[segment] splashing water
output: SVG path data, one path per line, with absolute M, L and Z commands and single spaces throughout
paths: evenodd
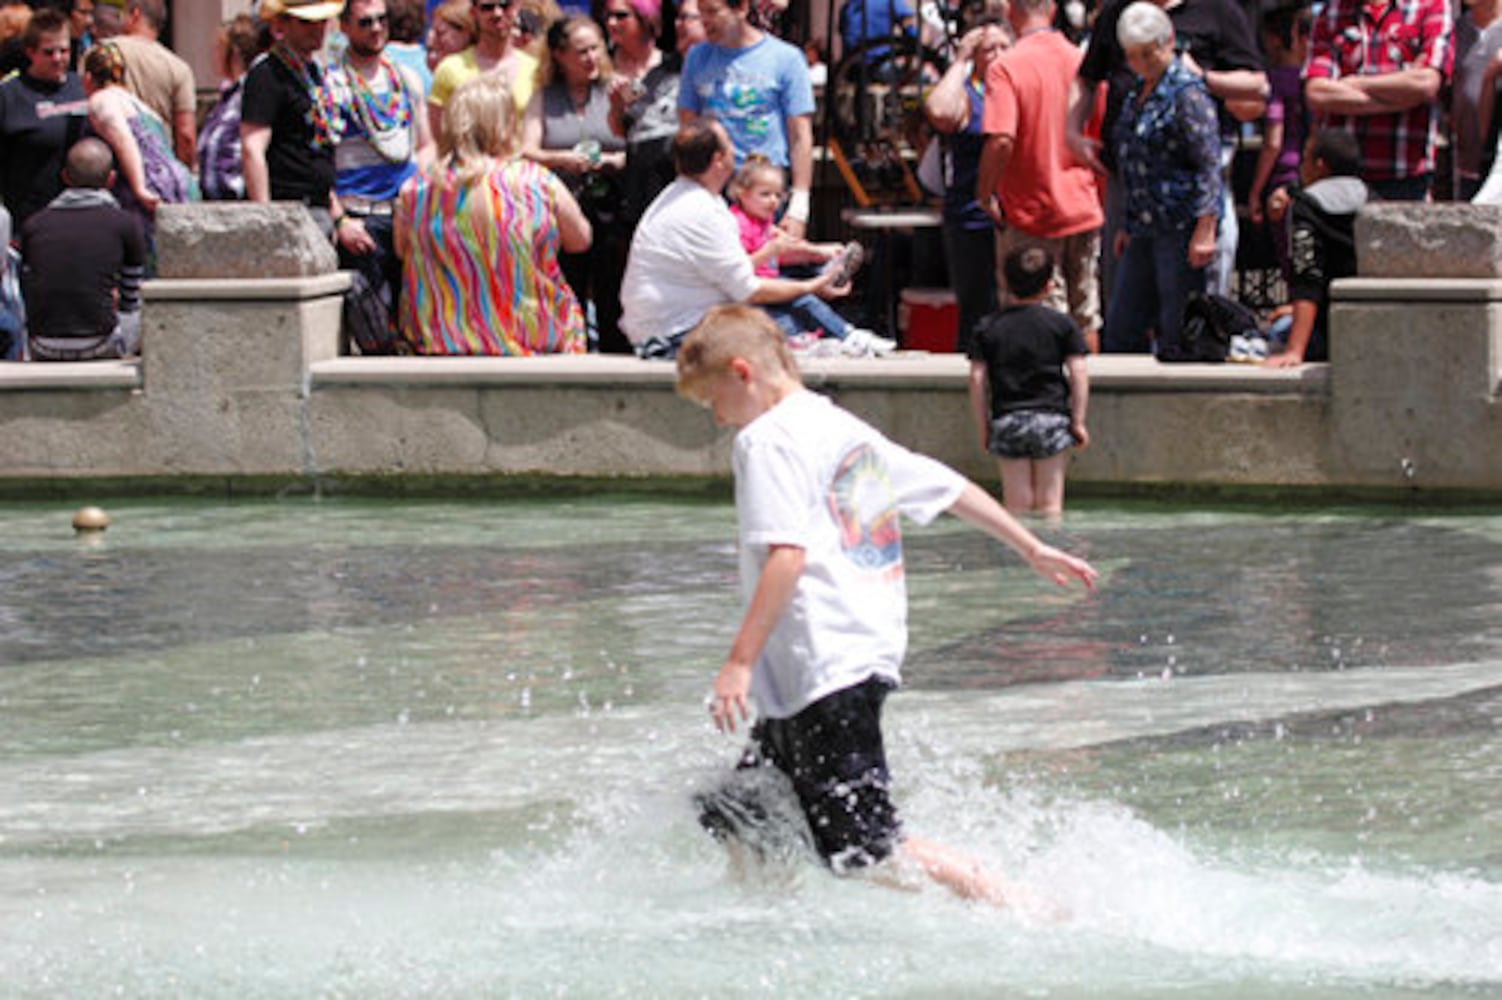
M 1052 591 L 969 532 L 940 527 L 909 536 L 913 639 L 904 691 L 889 701 L 888 736 L 898 801 L 910 829 L 964 851 L 1038 895 L 1052 912 L 999 910 L 832 876 L 797 855 L 737 877 L 695 822 L 689 796 L 732 760 L 737 746 L 709 731 L 701 699 L 736 622 L 728 506 L 604 499 L 489 503 L 110 504 L 116 523 L 104 545 L 82 549 L 37 505 L 0 510 L 0 995 L 25 996 L 769 995 L 1330 996 L 1493 995 L 1502 988 L 1502 647 L 1497 630 L 1502 517 L 1460 514 L 1423 518 L 1378 511 L 1277 515 L 1093 506 L 1071 514 L 1065 539 L 1107 571 L 1099 598 Z

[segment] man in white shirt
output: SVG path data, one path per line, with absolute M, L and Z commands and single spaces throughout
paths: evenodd
M 713 306 L 730 303 L 769 304 L 787 302 L 807 293 L 830 299 L 846 293 L 849 286 L 837 284 L 838 268 L 808 279 L 758 277 L 740 241 L 737 225 L 720 193 L 736 169 L 734 155 L 726 130 L 716 121 L 699 119 L 681 126 L 671 146 L 677 177 L 647 208 L 633 237 L 622 289 L 622 327 L 639 356 L 672 359 L 681 340 Z

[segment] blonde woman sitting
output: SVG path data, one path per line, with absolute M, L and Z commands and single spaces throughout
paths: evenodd
M 591 246 L 591 228 L 575 199 L 552 171 L 520 157 L 516 112 L 507 82 L 494 75 L 481 75 L 462 85 L 447 103 L 438 142 L 439 162 L 407 182 L 399 195 L 394 222 L 395 249 L 403 261 L 403 294 L 400 315 L 403 338 L 416 353 L 431 355 L 522 355 L 584 352 L 586 343 L 583 313 L 559 266 L 559 252 L 579 252 Z

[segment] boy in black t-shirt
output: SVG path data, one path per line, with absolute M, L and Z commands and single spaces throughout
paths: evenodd
M 1009 252 L 1002 267 L 1015 303 L 982 321 L 970 348 L 970 397 L 981 446 L 998 457 L 1005 505 L 1011 514 L 1040 513 L 1053 518 L 1062 515 L 1068 449 L 1087 447 L 1086 415 L 1088 400 L 1087 348 L 1082 332 L 1069 316 L 1041 305 L 1052 284 L 1054 257 L 1044 246 L 1021 245 Z
M 1289 251 L 1291 274 L 1288 284 L 1289 304 L 1273 312 L 1274 323 L 1282 314 L 1289 317 L 1285 349 L 1263 362 L 1270 367 L 1292 367 L 1307 362 L 1328 361 L 1328 314 L 1330 284 L 1336 279 L 1354 276 L 1357 271 L 1354 225 L 1357 214 L 1370 198 L 1369 187 L 1360 179 L 1361 147 L 1354 133 L 1343 129 L 1324 128 L 1308 136 L 1300 169 L 1300 185 L 1278 188 L 1268 199 L 1269 217 L 1277 219 L 1291 213 Z

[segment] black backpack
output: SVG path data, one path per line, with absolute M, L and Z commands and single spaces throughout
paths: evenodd
M 1178 343 L 1166 342 L 1159 345 L 1157 356 L 1159 361 L 1170 363 L 1222 363 L 1227 360 L 1231 338 L 1236 335 L 1249 336 L 1259 332 L 1256 314 L 1240 302 L 1214 293 L 1191 293 L 1185 305 Z
M 392 320 L 391 311 L 378 288 L 371 283 L 362 270 L 349 271 L 352 284 L 344 295 L 342 313 L 344 331 L 362 355 L 392 355 L 400 352 L 401 342 Z

